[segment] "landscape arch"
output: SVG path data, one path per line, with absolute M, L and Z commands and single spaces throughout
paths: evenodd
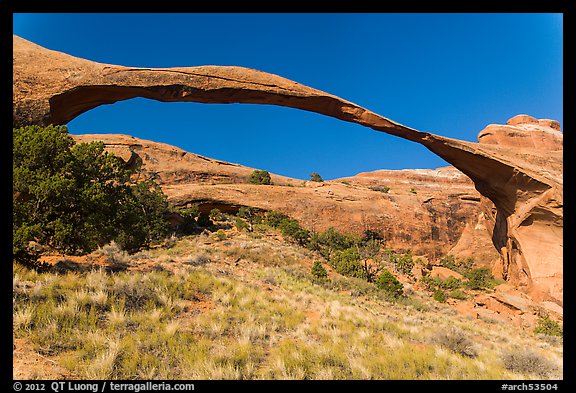
M 393 121 L 336 96 L 306 86 L 276 75 L 242 67 L 224 66 L 210 66 L 167 68 L 138 68 L 98 63 L 43 48 L 14 35 L 13 70 L 14 83 L 13 98 L 13 122 L 15 127 L 29 125 L 66 124 L 79 115 L 98 106 L 138 97 L 166 102 L 243 103 L 277 105 L 310 111 L 367 127 L 421 144 L 470 177 L 478 191 L 492 202 L 493 206 L 486 204 L 486 213 L 491 214 L 492 207 L 496 209 L 491 228 L 493 244 L 502 257 L 503 272 L 514 270 L 524 272 L 529 286 L 537 286 L 545 295 L 562 304 L 562 289 L 551 291 L 548 284 L 550 269 L 543 278 L 538 276 L 538 263 L 553 266 L 551 277 L 562 277 L 563 182 L 562 177 L 562 152 L 544 157 L 529 151 L 520 152 L 508 147 L 468 142 L 419 131 Z M 553 240 L 543 262 L 542 255 L 533 255 L 531 240 L 524 234 L 533 233 L 536 227 Z M 543 162 L 547 164 L 546 171 L 541 170 Z

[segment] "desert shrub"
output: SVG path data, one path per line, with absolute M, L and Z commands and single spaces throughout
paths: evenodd
M 360 256 L 357 249 L 354 247 L 352 247 L 347 249 L 335 252 L 330 259 L 330 265 L 339 273 L 346 276 L 361 278 L 365 279 L 365 272 L 360 262 Z
M 248 225 L 245 221 L 238 217 L 235 220 L 235 225 L 236 229 L 240 231 L 244 230 L 248 230 Z
M 437 332 L 432 338 L 432 342 L 433 342 L 453 352 L 469 358 L 477 358 L 478 353 L 473 343 L 465 333 L 460 330 L 452 328 L 446 331 Z
M 287 216 L 278 212 L 274 211 L 268 211 L 263 219 L 263 223 L 270 226 L 274 228 L 278 228 L 280 226 L 281 222 L 288 218 Z
M 447 299 L 444 291 L 440 289 L 436 289 L 433 294 L 433 299 L 441 303 L 445 303 Z
M 98 253 L 105 256 L 110 266 L 113 270 L 125 270 L 129 266 L 131 259 L 129 255 L 124 251 L 121 248 L 116 242 L 113 241 L 108 244 L 103 246 L 97 250 Z
M 343 234 L 339 232 L 332 227 L 331 227 L 322 233 L 313 233 L 307 246 L 312 250 L 318 251 L 325 259 L 330 259 L 332 254 L 336 251 L 341 251 L 352 247 L 355 245 L 360 243 L 361 239 L 358 237 L 351 235 Z
M 413 188 L 412 188 L 408 191 L 413 194 L 417 194 L 417 191 Z
M 445 255 L 438 261 L 438 265 L 452 270 L 463 274 L 472 270 L 474 263 L 474 258 L 472 257 L 457 260 L 453 255 Z
M 281 221 L 279 228 L 284 236 L 290 237 L 292 239 L 298 244 L 302 246 L 306 245 L 310 238 L 310 234 L 307 230 L 302 228 L 298 222 L 298 221 L 292 219 L 286 218 Z
M 194 257 L 190 257 L 185 263 L 192 266 L 199 266 L 204 265 L 211 262 L 210 258 L 206 255 L 205 254 L 201 254 Z
M 384 186 L 372 186 L 374 187 L 369 187 L 370 190 L 386 193 L 388 193 L 390 191 L 390 187 Z
M 483 289 L 492 288 L 496 285 L 496 281 L 487 268 L 475 268 L 464 273 L 464 276 L 469 280 L 464 284 L 470 289 L 476 290 Z
M 449 292 L 448 295 L 451 298 L 459 300 L 465 300 L 469 297 L 466 294 L 466 293 L 459 289 L 456 289 Z
M 403 295 L 403 286 L 397 279 L 394 275 L 387 270 L 382 270 L 376 279 L 375 284 L 377 287 L 393 297 L 399 297 Z
M 455 290 L 460 288 L 464 285 L 462 281 L 463 280 L 461 280 L 455 277 L 451 276 L 444 280 L 439 280 L 439 285 L 442 289 L 449 290 Z
M 513 372 L 523 374 L 532 374 L 541 377 L 545 377 L 557 368 L 547 359 L 529 349 L 523 349 L 521 350 L 514 350 L 503 353 L 502 358 L 503 364 L 506 369 Z
M 213 221 L 223 221 L 225 217 L 223 213 L 217 208 L 215 208 L 210 211 L 209 218 Z
M 309 175 L 310 177 L 310 181 L 319 182 L 324 182 L 323 178 L 318 174 L 318 173 L 314 172 Z
M 225 240 L 227 237 L 226 233 L 222 230 L 221 229 L 214 233 L 214 238 L 218 240 Z
M 542 334 L 548 336 L 554 336 L 563 337 L 563 330 L 561 326 L 556 322 L 552 320 L 546 315 L 543 316 L 541 315 L 538 320 L 538 323 L 534 330 L 534 334 Z
M 414 265 L 414 262 L 412 254 L 410 250 L 404 253 L 397 253 L 392 250 L 388 250 L 387 252 L 389 260 L 393 263 L 397 271 L 401 272 L 408 275 L 412 275 L 412 269 Z
M 257 221 L 257 214 L 255 209 L 245 206 L 239 208 L 237 214 L 237 218 L 240 218 L 244 220 L 246 225 L 243 227 L 250 232 L 253 232 L 254 225 Z M 238 220 L 236 220 L 237 226 L 238 228 Z
M 253 184 L 264 185 L 270 185 L 271 183 L 271 177 L 269 172 L 264 170 L 256 170 L 254 171 L 253 171 L 249 178 L 249 182 Z
M 166 217 L 169 211 L 166 197 L 154 181 L 137 182 L 121 159 L 105 151 L 103 142 L 96 142 L 76 144 L 64 126 L 28 126 L 13 130 L 13 251 L 15 259 L 25 262 L 33 262 L 27 246 L 32 240 L 64 253 L 75 254 L 90 252 L 114 240 L 125 250 L 135 250 L 161 240 L 170 232 Z
M 316 262 L 315 260 L 311 269 L 311 273 L 315 278 L 320 279 L 326 279 L 327 277 L 327 272 L 325 268 L 322 265 L 320 261 L 316 260 Z

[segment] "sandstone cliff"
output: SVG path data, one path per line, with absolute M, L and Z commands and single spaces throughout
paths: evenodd
M 13 122 L 15 126 L 30 124 L 65 124 L 80 114 L 97 106 L 137 97 L 141 97 L 169 102 L 176 101 L 211 103 L 248 103 L 281 105 L 315 112 L 391 134 L 421 144 L 460 170 L 473 181 L 477 190 L 493 204 L 493 208 L 485 203 L 484 212 L 492 234 L 492 242 L 501 257 L 501 269 L 503 277 L 534 296 L 562 304 L 563 197 L 562 150 L 540 150 L 527 144 L 519 148 L 498 144 L 466 142 L 416 130 L 393 121 L 336 96 L 308 87 L 278 76 L 247 68 L 210 66 L 161 69 L 129 67 L 97 63 L 49 50 L 14 36 L 13 49 Z M 538 144 L 539 137 L 531 137 L 532 145 Z M 499 137 L 484 140 L 499 141 Z

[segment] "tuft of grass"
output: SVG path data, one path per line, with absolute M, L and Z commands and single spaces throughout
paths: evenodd
M 504 352 L 502 356 L 502 361 L 506 369 L 515 373 L 535 375 L 539 377 L 546 377 L 552 372 L 556 371 L 556 367 L 547 359 L 531 350 L 522 349 L 520 350 L 513 350 Z
M 122 250 L 120 246 L 113 241 L 108 244 L 101 247 L 96 252 L 107 257 L 107 262 L 109 263 L 111 270 L 118 271 L 125 270 L 130 266 L 131 259 L 128 253 Z
M 468 358 L 475 358 L 479 355 L 474 344 L 464 332 L 460 330 L 452 328 L 451 330 L 437 332 L 432 338 L 432 342 L 437 344 L 451 351 L 452 352 Z

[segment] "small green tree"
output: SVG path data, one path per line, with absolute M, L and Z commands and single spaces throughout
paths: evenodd
M 446 295 L 444 291 L 440 289 L 436 289 L 433 294 L 433 299 L 441 303 L 446 303 Z
M 264 185 L 270 185 L 271 183 L 271 177 L 269 172 L 264 170 L 254 170 L 250 176 L 249 178 L 249 182 L 253 184 Z
M 327 278 L 327 272 L 326 270 L 322 265 L 320 261 L 316 260 L 316 262 L 315 260 L 311 269 L 311 274 L 316 278 L 322 280 Z
M 167 217 L 169 211 L 166 197 L 153 181 L 139 182 L 133 180 L 133 173 L 119 157 L 105 151 L 103 142 L 96 142 L 76 144 L 64 126 L 28 126 L 13 129 L 13 251 L 15 259 L 28 263 L 34 263 L 35 256 L 30 254 L 29 243 L 33 241 L 64 253 L 87 253 L 114 240 L 125 250 L 134 250 L 160 240 L 168 234 L 169 228 Z
M 562 327 L 556 322 L 552 320 L 546 315 L 543 316 L 541 315 L 538 320 L 538 324 L 534 330 L 534 334 L 541 334 L 549 336 L 556 336 L 563 337 L 563 332 Z
M 246 224 L 246 228 L 249 232 L 253 232 L 254 226 L 255 220 L 256 222 L 256 212 L 254 209 L 250 207 L 249 207 L 244 206 L 240 207 L 237 213 L 237 217 L 238 217 L 244 220 Z
M 293 219 L 287 218 L 283 218 L 278 227 L 283 235 L 291 238 L 296 241 L 299 245 L 303 246 L 307 244 L 310 238 L 310 234 L 308 230 L 303 229 L 297 221 Z
M 366 279 L 365 271 L 362 266 L 360 262 L 360 255 L 356 247 L 350 247 L 350 248 L 343 250 L 335 252 L 330 259 L 330 265 L 339 273 L 343 275 L 348 276 L 359 278 Z
M 397 253 L 392 250 L 388 250 L 388 256 L 390 260 L 394 265 L 397 271 L 408 275 L 412 275 L 412 269 L 414 265 L 414 262 L 412 254 L 410 249 L 404 253 Z
M 215 208 L 211 210 L 209 216 L 212 221 L 222 221 L 224 218 L 224 216 L 222 212 L 217 208 Z
M 310 181 L 319 182 L 324 182 L 323 178 L 318 174 L 318 173 L 314 172 L 309 175 L 310 177 Z
M 476 268 L 464 273 L 464 275 L 468 280 L 465 285 L 470 289 L 476 290 L 483 289 L 492 288 L 496 285 L 496 281 L 487 268 Z
M 274 228 L 278 228 L 283 220 L 289 218 L 285 215 L 275 211 L 268 211 L 265 216 L 263 220 L 264 224 L 268 225 Z
M 397 298 L 403 295 L 403 286 L 397 279 L 394 275 L 387 270 L 382 270 L 376 279 L 375 284 L 379 289 L 384 290 L 388 294 L 393 297 Z

